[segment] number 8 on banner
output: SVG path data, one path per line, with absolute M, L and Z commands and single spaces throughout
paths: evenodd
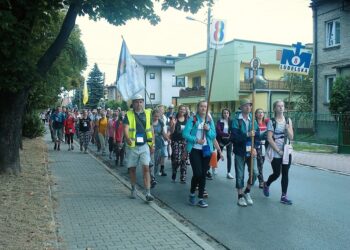
M 223 20 L 214 19 L 213 21 L 212 19 L 210 30 L 210 46 L 211 48 L 220 49 L 224 46 L 225 40 L 225 36 L 226 22 L 227 21 Z

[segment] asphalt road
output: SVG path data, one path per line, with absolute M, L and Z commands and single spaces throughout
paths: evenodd
M 350 176 L 342 175 L 302 166 L 292 165 L 290 171 L 288 196 L 292 199 L 294 204 L 290 206 L 280 204 L 279 200 L 281 191 L 280 178 L 270 186 L 270 198 L 264 197 L 261 190 L 255 185 L 251 192 L 254 202 L 253 206 L 244 208 L 237 206 L 237 196 L 235 188 L 235 180 L 226 179 L 226 162 L 221 162 L 214 180 L 207 180 L 207 188 L 209 195 L 207 201 L 210 207 L 206 208 L 195 207 L 188 205 L 188 196 L 192 172 L 189 166 L 187 184 L 171 183 L 170 161 L 166 160 L 167 177 L 157 177 L 158 184 L 152 191 L 153 195 L 169 206 L 199 228 L 230 249 L 348 249 L 350 245 L 350 196 L 348 192 L 350 188 Z M 271 167 L 265 163 L 264 173 L 266 178 L 271 172 Z M 122 175 L 126 175 L 126 168 L 117 167 L 117 171 Z M 142 185 L 142 174 L 139 168 L 138 173 L 138 183 Z

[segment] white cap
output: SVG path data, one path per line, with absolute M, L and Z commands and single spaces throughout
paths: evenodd
M 142 95 L 140 94 L 136 94 L 130 99 L 133 100 L 141 100 L 142 99 L 143 100 L 144 99 Z
M 171 104 L 170 103 L 169 108 L 174 108 L 174 106 L 175 105 Z

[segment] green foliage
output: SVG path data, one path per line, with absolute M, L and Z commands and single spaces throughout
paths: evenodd
M 101 98 L 103 98 L 104 94 L 104 78 L 103 74 L 99 69 L 97 64 L 95 63 L 93 68 L 90 72 L 88 76 L 87 83 L 89 95 L 89 99 L 87 104 L 86 106 L 91 109 L 97 108 Z
M 339 113 L 350 112 L 350 76 L 345 77 L 337 78 L 333 86 L 331 95 L 330 100 L 330 104 L 329 108 L 332 113 Z
M 296 102 L 294 106 L 294 110 L 300 112 L 311 112 L 312 110 L 312 88 L 313 80 L 311 76 L 313 75 L 311 71 L 310 71 L 309 75 L 306 76 L 302 75 L 298 75 L 290 73 L 284 74 L 284 78 L 287 83 L 289 87 L 291 97 L 296 96 L 297 98 Z M 284 101 L 288 102 L 289 97 Z
M 42 121 L 39 116 L 39 112 L 32 111 L 34 112 L 25 113 L 24 118 L 23 125 L 22 134 L 24 137 L 33 138 L 38 137 L 44 135 L 45 131 L 45 128 Z
M 121 109 L 122 110 L 126 111 L 128 110 L 128 106 L 126 102 L 124 101 L 118 102 L 114 100 L 109 100 L 106 104 L 106 108 L 111 108 L 109 109 L 116 110 L 119 106 Z

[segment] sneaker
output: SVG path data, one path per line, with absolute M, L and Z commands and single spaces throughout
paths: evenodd
M 213 167 L 212 172 L 213 175 L 217 175 L 217 172 L 215 168 L 214 169 Z
M 146 194 L 146 196 L 145 197 L 147 202 L 150 202 L 154 200 L 154 197 L 150 194 Z
M 132 190 L 131 189 L 131 193 L 130 198 L 132 199 L 136 199 L 136 189 Z
M 287 197 L 288 196 L 281 196 L 280 202 L 283 204 L 290 205 L 292 205 L 293 204 L 291 199 L 290 201 Z
M 181 185 L 182 184 L 186 184 L 186 178 L 185 177 L 181 177 L 180 180 Z
M 155 180 L 151 180 L 151 188 L 154 188 L 156 186 L 157 182 Z
M 172 177 L 172 181 L 175 182 L 176 178 L 176 173 L 173 173 L 171 179 Z
M 244 197 L 240 197 L 242 198 L 239 198 L 237 203 L 239 206 L 246 207 L 247 206 L 246 199 L 245 201 Z
M 195 195 L 194 194 L 190 194 L 189 197 L 189 204 L 193 206 L 195 206 Z
M 234 179 L 234 177 L 230 174 L 232 173 L 227 173 L 227 179 Z
M 264 183 L 263 190 L 264 195 L 267 197 L 269 197 L 269 186 L 266 185 L 266 183 Z
M 84 147 L 80 146 L 80 151 L 83 152 L 83 148 Z
M 208 180 L 212 180 L 213 178 L 212 179 L 212 175 L 208 170 L 206 174 L 206 179 Z
M 72 149 L 69 147 L 68 150 L 69 151 Z
M 250 193 L 246 193 L 245 195 L 244 193 L 244 197 L 246 201 L 247 205 L 253 205 L 253 201 L 250 195 Z
M 85 149 L 84 154 L 88 154 L 87 149 L 86 151 Z
M 200 199 L 197 204 L 199 207 L 204 208 L 208 207 L 208 205 L 205 200 L 201 199 Z
M 259 182 L 259 188 L 262 189 L 264 188 L 264 182 L 262 181 L 263 182 Z
M 55 151 L 57 148 L 57 144 L 55 142 L 54 149 Z
M 74 146 L 72 144 L 71 146 L 71 150 L 74 150 Z
M 160 176 L 167 176 L 167 174 L 163 171 L 161 171 Z
M 57 146 L 57 151 L 60 151 L 60 145 Z

